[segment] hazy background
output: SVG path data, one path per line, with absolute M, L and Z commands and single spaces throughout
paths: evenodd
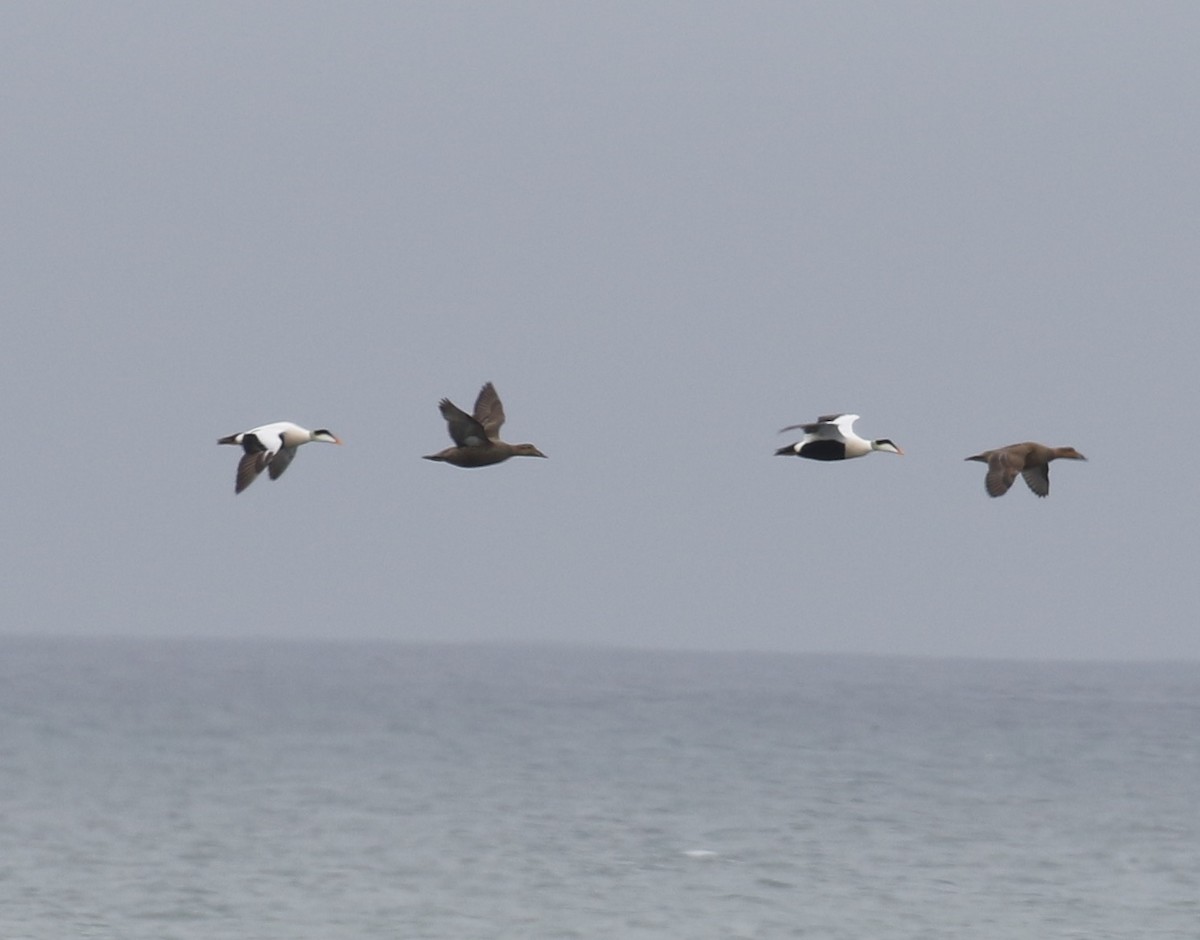
M 5 421 L 2 630 L 6 633 L 340 637 L 1019 657 L 1200 658 L 1200 522 L 1195 482 L 1200 216 L 1197 181 L 1200 8 L 1192 4 L 727 3 L 145 3 L 6 4 L 0 14 L 1 392 Z M 550 456 L 471 472 L 419 459 L 449 444 L 436 402 L 445 395 L 467 409 L 484 381 L 494 380 L 507 408 L 506 440 L 534 442 Z M 346 446 L 305 446 L 286 476 L 233 496 L 237 452 L 216 437 L 281 419 L 334 430 Z M 856 411 L 864 436 L 892 438 L 908 452 L 831 465 L 773 457 L 780 427 L 832 411 Z M 991 501 L 969 453 L 1025 439 L 1078 446 L 1090 462 L 1055 464 L 1050 499 L 1038 500 L 1022 485 Z

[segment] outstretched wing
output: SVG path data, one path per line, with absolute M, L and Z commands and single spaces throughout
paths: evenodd
M 789 426 L 781 429 L 780 433 L 791 430 L 801 430 L 807 435 L 811 435 L 813 439 L 831 439 L 840 440 L 852 433 L 851 428 L 859 416 L 849 414 L 821 415 L 816 422 Z
M 487 437 L 492 440 L 497 440 L 499 436 L 499 431 L 505 420 L 504 408 L 492 383 L 488 382 L 482 388 L 476 400 L 474 408 L 474 418 L 483 428 Z
M 296 453 L 297 447 L 282 447 L 269 463 L 269 475 L 270 479 L 274 480 L 279 478 L 291 463 Z
M 270 463 L 283 444 L 278 433 L 260 428 L 241 434 L 241 443 L 244 453 L 238 465 L 235 493 L 239 493 L 249 486 Z
M 443 399 L 438 406 L 447 423 L 449 434 L 456 445 L 460 447 L 479 447 L 488 444 L 488 435 L 483 425 L 475 418 L 460 409 L 448 399 Z
M 985 488 L 990 497 L 998 497 L 1006 493 L 1012 485 L 1019 471 L 1021 462 L 1005 449 L 992 454 L 988 462 L 988 472 L 985 478 Z
M 252 483 L 267 465 L 268 461 L 265 452 L 247 453 L 243 455 L 238 464 L 235 493 L 240 493 Z
M 266 447 L 254 433 L 247 432 L 242 437 L 243 456 L 239 459 L 235 488 L 235 493 L 239 493 L 249 486 L 267 465 L 270 459 L 270 455 Z
M 1029 487 L 1038 497 L 1047 497 L 1049 492 L 1048 464 L 1040 463 L 1023 469 L 1022 476 Z

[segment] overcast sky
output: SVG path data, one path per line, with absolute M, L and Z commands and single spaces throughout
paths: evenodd
M 1191 3 L 144 3 L 6 3 L 0 17 L 3 320 L 0 377 L 5 423 L 2 632 L 49 635 L 348 637 L 1033 658 L 1200 659 L 1200 526 L 1194 427 L 1200 399 L 1200 201 L 1197 181 L 1200 8 Z M 436 404 L 445 395 L 468 410 L 486 380 L 494 381 L 508 411 L 505 440 L 533 442 L 550 457 L 468 471 L 419 459 L 450 444 Z M 345 446 L 306 445 L 283 479 L 232 492 L 238 452 L 216 438 L 277 419 L 334 430 Z M 857 412 L 862 435 L 893 438 L 907 453 L 830 464 L 774 457 L 782 426 L 841 411 Z M 1002 499 L 988 499 L 973 452 L 1027 439 L 1078 447 L 1090 461 L 1055 463 L 1045 501 L 1018 484 Z

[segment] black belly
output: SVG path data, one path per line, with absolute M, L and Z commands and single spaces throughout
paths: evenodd
M 810 459 L 826 461 L 841 460 L 846 458 L 846 447 L 844 442 L 829 440 L 817 440 L 804 445 L 799 452 L 799 456 Z

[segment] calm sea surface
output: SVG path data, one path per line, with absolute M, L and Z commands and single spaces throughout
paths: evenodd
M 907 938 L 1188 938 L 1200 937 L 1200 665 L 1050 665 L 567 649 L 295 643 L 41 640 L 0 638 L 0 939 L 323 938 Z

